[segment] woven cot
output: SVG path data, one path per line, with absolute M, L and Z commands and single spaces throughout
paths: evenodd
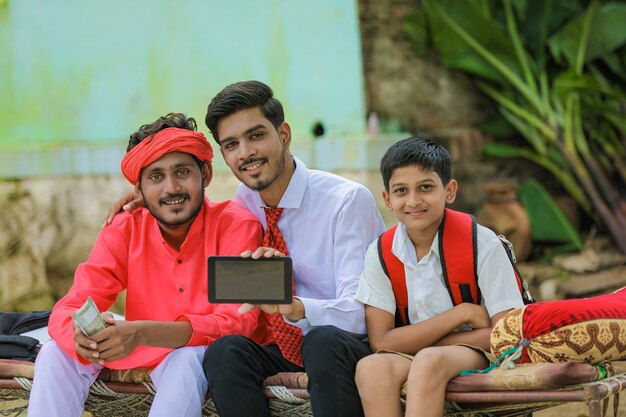
M 522 416 L 530 412 L 569 402 L 583 402 L 588 405 L 590 417 L 602 417 L 608 408 L 610 397 L 614 396 L 613 405 L 614 413 L 617 414 L 619 392 L 626 388 L 626 361 L 616 361 L 597 366 L 576 362 L 524 364 L 512 370 L 497 369 L 487 374 L 477 374 L 454 378 L 448 385 L 447 393 L 446 416 Z M 91 389 L 86 405 L 86 410 L 99 417 L 134 416 L 147 416 L 155 392 L 147 370 L 113 371 L 105 369 Z M 305 373 L 282 373 L 266 379 L 264 392 L 269 401 L 272 415 L 276 417 L 312 417 L 307 389 L 307 377 Z M 17 416 L 24 412 L 26 406 L 23 401 L 18 405 L 11 405 L 11 400 L 28 400 L 35 366 L 31 362 L 0 360 L 0 399 L 9 402 L 0 412 L 2 416 Z M 203 406 L 203 417 L 219 417 L 211 399 L 208 395 Z

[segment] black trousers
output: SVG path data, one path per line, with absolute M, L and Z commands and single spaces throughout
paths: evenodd
M 262 346 L 242 336 L 230 335 L 221 338 L 209 345 L 204 358 L 203 366 L 217 411 L 221 417 L 270 417 L 268 402 L 262 393 L 262 384 L 265 378 L 280 372 L 300 372 L 304 369 L 284 359 L 277 345 Z M 309 377 L 308 389 L 314 417 L 356 417 L 363 416 L 362 407 L 354 379 L 356 364 L 361 358 L 371 353 L 368 343 L 356 336 L 332 326 L 322 326 L 312 330 L 304 338 L 302 349 L 304 367 Z

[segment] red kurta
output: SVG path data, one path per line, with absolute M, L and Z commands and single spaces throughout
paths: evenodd
M 207 270 L 207 257 L 211 255 L 238 255 L 245 250 L 258 248 L 262 241 L 262 228 L 257 219 L 246 210 L 231 202 L 212 203 L 205 197 L 201 211 L 192 224 L 188 235 L 179 252 L 164 241 L 156 220 L 145 208 L 117 215 L 113 223 L 102 230 L 87 261 L 78 266 L 71 289 L 55 306 L 49 321 L 49 334 L 67 353 L 84 362 L 75 352 L 71 314 L 83 305 L 88 296 L 92 297 L 101 312 L 108 310 L 122 290 L 127 289 L 125 320 L 189 321 L 194 329 L 188 345 L 206 345 L 226 334 L 242 334 L 264 345 L 270 341 L 271 333 L 265 319 L 258 309 L 242 316 L 237 311 L 239 305 L 208 303 Z M 106 368 L 127 369 L 158 364 L 173 349 L 145 346 L 140 346 L 124 359 L 105 363 Z

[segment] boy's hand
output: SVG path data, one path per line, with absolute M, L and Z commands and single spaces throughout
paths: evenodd
M 464 317 L 463 322 L 469 326 L 473 329 L 487 328 L 491 326 L 491 318 L 490 318 L 486 308 L 480 305 L 475 304 L 471 303 L 462 303 L 455 307 L 461 310 Z
M 123 210 L 126 211 L 131 211 L 142 206 L 143 206 L 143 198 L 141 194 L 135 191 L 133 192 L 127 192 L 121 199 L 114 203 L 112 207 L 108 211 L 103 222 L 102 227 L 104 227 L 112 223 L 113 220 L 116 215 Z

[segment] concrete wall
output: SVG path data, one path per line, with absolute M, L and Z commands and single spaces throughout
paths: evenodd
M 366 170 L 380 156 L 367 151 L 378 146 L 355 147 L 354 143 L 366 141 L 359 21 L 356 1 L 313 2 L 306 0 L 243 0 L 229 3 L 217 0 L 110 0 L 103 2 L 72 0 L 0 0 L 0 223 L 0 311 L 48 308 L 70 285 L 75 265 L 86 258 L 98 231 L 105 210 L 129 188 L 119 173 L 119 165 L 130 133 L 170 111 L 183 112 L 196 118 L 201 131 L 208 133 L 203 121 L 208 101 L 227 84 L 240 80 L 257 79 L 270 84 L 283 104 L 294 135 L 295 152 L 311 166 L 359 172 Z M 215 178 L 208 192 L 215 201 L 232 197 L 237 182 L 218 155 L 214 165 Z M 318 123 L 323 123 L 326 134 L 314 143 L 312 128 Z
M 87 258 L 99 231 L 106 211 L 115 201 L 132 188 L 121 175 L 85 175 L 81 176 L 58 176 L 51 178 L 7 179 L 0 181 L 0 311 L 27 311 L 47 309 L 66 292 L 71 284 L 76 266 Z M 303 158 L 307 164 L 317 161 L 319 165 L 368 186 L 378 200 L 379 208 L 390 225 L 394 220 L 385 209 L 380 197 L 382 185 L 376 166 L 383 151 L 397 138 L 393 137 L 376 137 L 363 142 L 359 146 L 347 139 L 318 141 L 306 148 L 294 144 L 294 153 Z M 231 199 L 238 184 L 236 177 L 227 169 L 214 171 L 214 177 L 206 192 L 213 201 Z M 346 161 L 343 167 L 336 166 L 333 161 Z M 215 161 L 223 164 L 222 157 L 217 155 Z M 122 313 L 121 302 L 114 311 Z
M 55 175 L 117 174 L 124 143 L 137 127 L 171 111 L 184 112 L 196 118 L 202 130 L 207 133 L 203 121 L 208 101 L 228 83 L 256 78 L 271 85 L 287 110 L 296 141 L 310 142 L 312 128 L 318 121 L 323 124 L 329 137 L 363 135 L 365 119 L 362 68 L 357 6 L 355 1 L 312 2 L 307 0 L 236 1 L 202 0 L 112 0 L 101 2 L 74 0 L 41 1 L 37 0 L 3 0 L 0 4 L 0 172 L 0 179 Z

